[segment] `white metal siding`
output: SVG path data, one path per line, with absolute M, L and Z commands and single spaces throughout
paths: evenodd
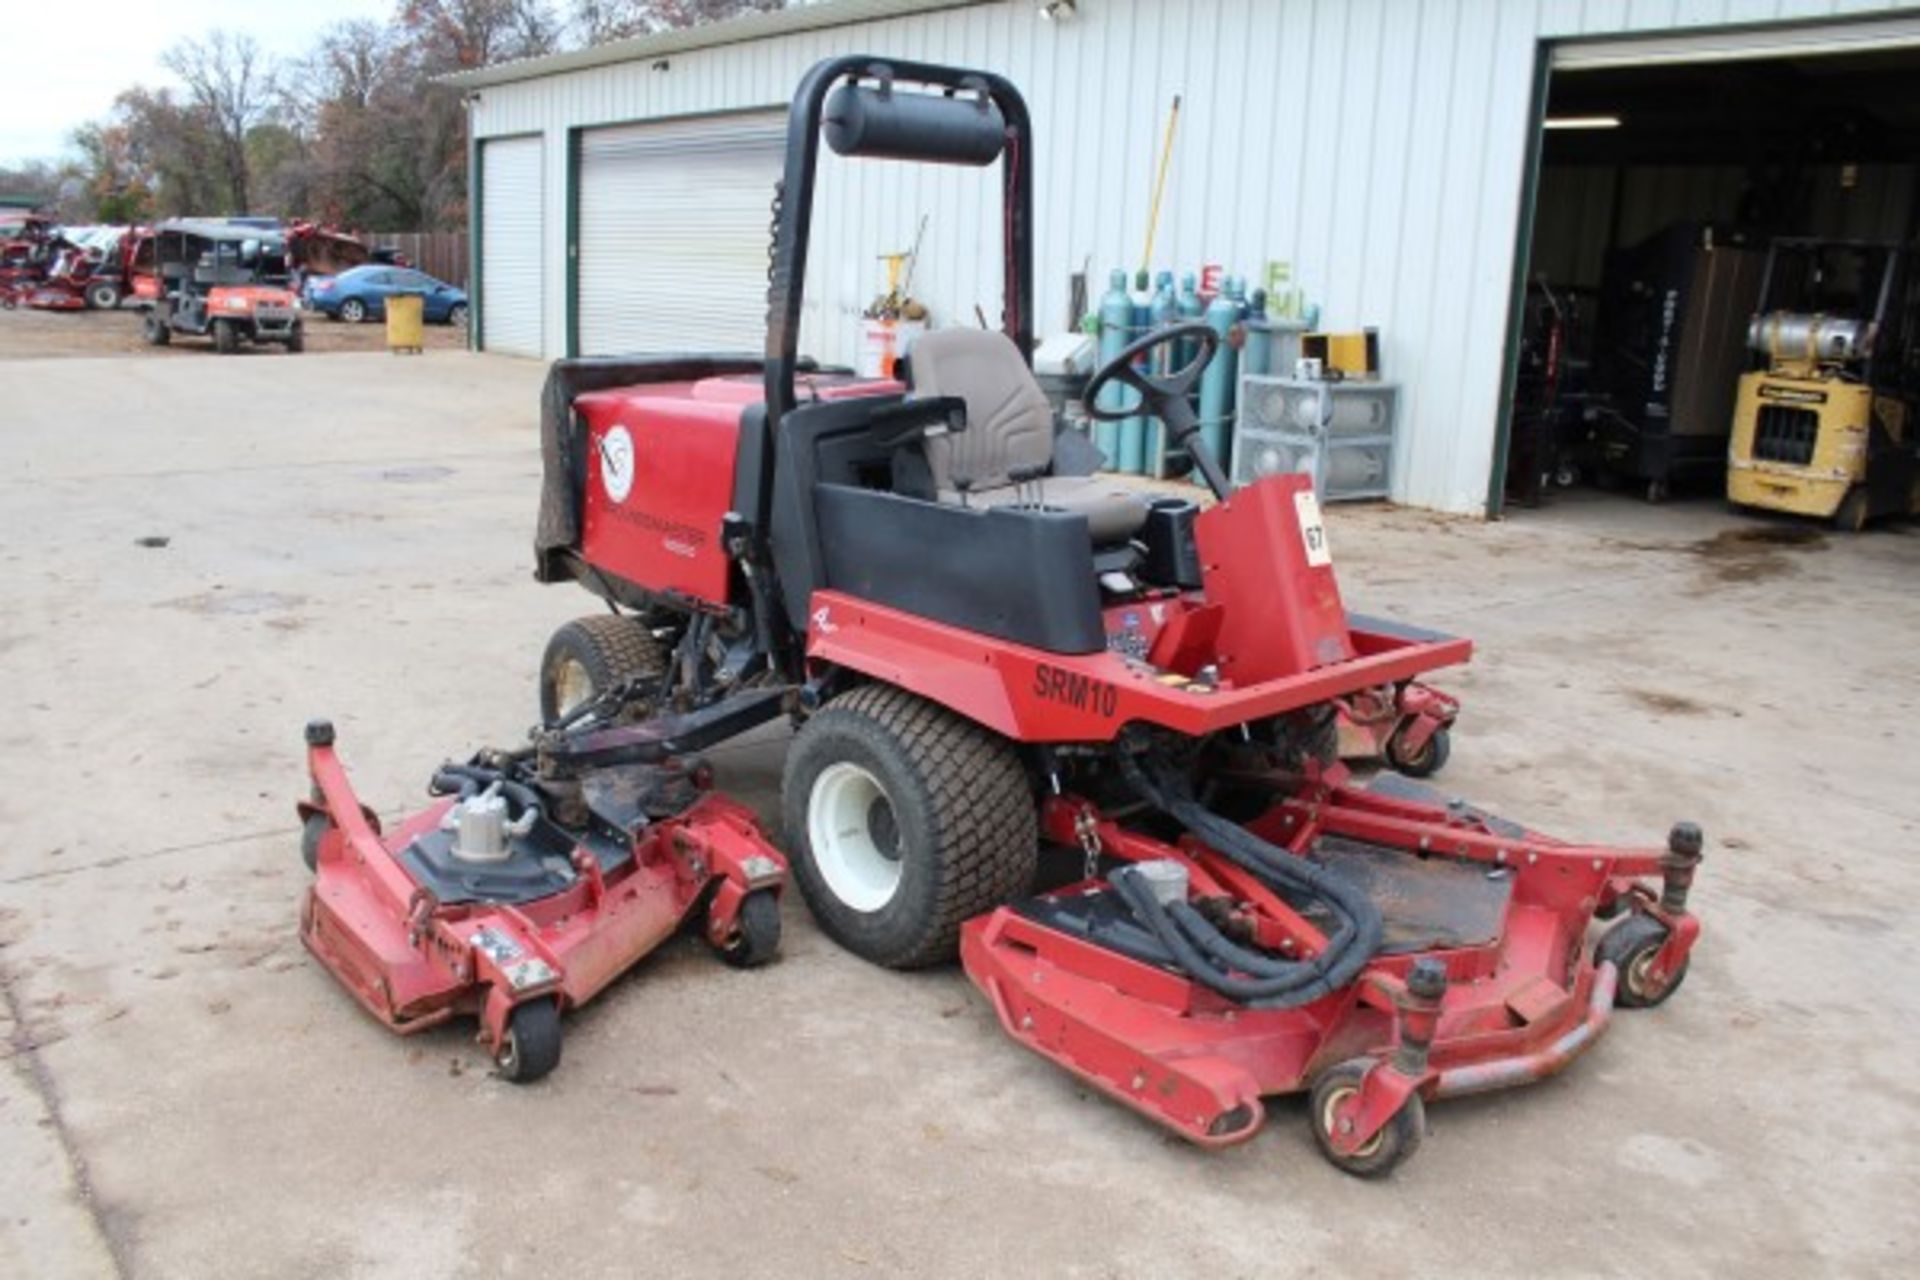
M 550 273 L 544 258 L 548 247 L 544 231 L 544 138 L 539 136 L 488 141 L 482 144 L 481 255 L 481 338 L 485 350 L 537 357 L 545 354 L 544 330 L 546 315 L 544 282 Z
M 769 225 L 773 190 L 782 170 L 785 121 L 781 114 L 758 114 L 591 130 L 582 135 L 579 164 L 579 350 L 584 355 L 668 351 L 760 351 L 765 328 Z
M 1484 509 L 1497 416 L 1535 62 L 1542 41 L 1724 25 L 1820 19 L 1895 6 L 1812 0 L 1084 0 L 1074 21 L 1043 23 L 1031 0 L 994 2 L 696 50 L 558 76 L 484 87 L 473 118 L 481 137 L 541 128 L 558 146 L 569 126 L 785 104 L 804 69 L 824 57 L 856 51 L 983 66 L 1004 72 L 1026 93 L 1036 122 L 1036 275 L 1040 328 L 1064 327 L 1068 273 L 1090 262 L 1096 296 L 1110 266 L 1138 266 L 1155 155 L 1173 93 L 1183 94 L 1182 118 L 1154 265 L 1188 269 L 1208 261 L 1256 277 L 1268 260 L 1286 260 L 1329 326 L 1379 325 L 1386 372 L 1404 388 L 1397 500 L 1472 513 Z M 943 324 L 970 323 L 975 303 L 997 312 L 995 172 L 836 161 L 823 160 L 803 340 L 811 354 L 850 362 L 859 310 L 881 286 L 877 253 L 910 246 L 921 210 L 932 214 L 915 287 Z M 565 175 L 547 174 L 549 281 L 563 280 Z M 548 354 L 559 354 L 565 297 L 556 282 L 548 291 Z

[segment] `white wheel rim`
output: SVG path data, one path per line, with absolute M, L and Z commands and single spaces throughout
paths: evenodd
M 1323 1104 L 1321 1119 L 1322 1128 L 1330 1137 L 1338 1132 L 1338 1109 L 1359 1092 L 1356 1088 L 1342 1086 L 1329 1091 Z M 1365 1143 L 1344 1158 L 1352 1160 L 1366 1159 L 1376 1153 L 1385 1139 L 1386 1129 L 1384 1125 L 1381 1130 L 1377 1132 Z
M 561 716 L 565 716 L 587 702 L 594 692 L 591 678 L 584 665 L 571 657 L 559 662 L 555 680 L 556 712 Z
M 876 838 L 875 817 L 892 814 L 891 800 L 874 776 L 856 764 L 840 762 L 829 765 L 816 777 L 809 796 L 807 820 L 809 844 L 813 859 L 830 892 L 848 907 L 861 912 L 877 912 L 893 898 L 902 880 L 903 864 L 897 847 L 897 830 L 889 842 L 884 831 Z

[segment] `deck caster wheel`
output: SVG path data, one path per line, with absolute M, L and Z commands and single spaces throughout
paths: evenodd
M 1403 744 L 1404 730 L 1395 734 L 1389 741 L 1386 754 L 1388 763 L 1397 771 L 1409 777 L 1424 778 L 1434 775 L 1445 765 L 1450 756 L 1450 729 L 1442 728 L 1435 731 L 1420 748 L 1410 751 Z
M 1025 771 L 1012 742 L 896 686 L 870 683 L 837 698 L 805 722 L 788 754 L 782 783 L 784 823 L 796 881 L 823 930 L 855 955 L 889 968 L 915 968 L 947 961 L 955 955 L 961 923 L 1031 888 L 1038 862 L 1037 815 Z
M 1652 1008 L 1664 1002 L 1683 984 L 1688 968 L 1687 960 L 1663 983 L 1655 983 L 1651 973 L 1653 960 L 1667 940 L 1668 929 L 1650 916 L 1636 913 L 1612 928 L 1599 942 L 1595 956 L 1595 964 L 1611 961 L 1618 971 L 1618 984 L 1615 997 L 1615 1005 L 1622 1008 Z
M 508 1019 L 506 1031 L 494 1056 L 499 1075 L 508 1081 L 519 1084 L 531 1083 L 547 1075 L 558 1065 L 561 1055 L 561 1027 L 559 1006 L 555 1000 L 542 998 L 529 1001 L 513 1008 Z
M 301 843 L 301 857 L 309 872 L 316 873 L 321 841 L 333 825 L 327 814 L 317 812 L 309 815 L 303 823 Z
M 1309 1100 L 1311 1129 L 1325 1159 L 1344 1172 L 1362 1178 L 1385 1177 L 1416 1152 L 1425 1133 L 1424 1105 L 1418 1094 L 1410 1094 L 1402 1107 L 1373 1137 L 1351 1154 L 1339 1154 L 1330 1143 L 1337 1109 L 1358 1094 L 1368 1071 L 1376 1066 L 1372 1059 L 1358 1058 L 1341 1063 L 1325 1071 L 1313 1085 Z
M 725 963 L 736 968 L 752 968 L 766 964 L 777 955 L 781 938 L 781 918 L 777 895 L 771 889 L 759 889 L 748 894 L 741 900 L 735 939 L 724 945 L 715 944 L 714 950 Z
M 661 680 L 667 672 L 668 656 L 657 638 L 637 619 L 623 615 L 603 614 L 579 618 L 565 624 L 553 634 L 542 659 L 539 682 L 540 713 L 544 722 L 550 725 L 615 685 L 632 679 Z
M 1670 487 L 1669 482 L 1663 479 L 1653 479 L 1648 481 L 1645 492 L 1645 499 L 1648 504 L 1653 505 L 1661 504 L 1667 501 L 1670 495 Z

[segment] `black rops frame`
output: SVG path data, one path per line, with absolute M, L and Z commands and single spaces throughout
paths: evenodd
M 962 91 L 984 94 L 1000 111 L 1005 120 L 1006 146 L 1001 153 L 1004 232 L 1003 257 L 1003 328 L 1027 360 L 1032 352 L 1031 162 L 1033 133 L 1025 101 L 1011 82 L 993 73 L 866 55 L 850 55 L 817 63 L 797 87 L 789 114 L 784 178 L 778 195 L 770 271 L 764 377 L 768 427 L 777 442 L 781 416 L 795 408 L 799 331 L 819 145 L 827 96 L 837 82 L 875 81 L 885 88 L 905 84 L 947 90 L 947 97 Z M 947 162 L 943 155 L 895 155 L 896 159 L 934 163 Z

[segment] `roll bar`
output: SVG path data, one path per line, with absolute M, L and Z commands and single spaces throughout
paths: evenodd
M 816 63 L 797 87 L 789 113 L 784 178 L 776 190 L 770 259 L 764 379 L 768 429 L 777 431 L 781 415 L 797 406 L 795 378 L 817 159 L 823 123 L 837 123 L 836 151 L 849 155 L 869 155 L 925 163 L 989 163 L 994 158 L 955 144 L 952 114 L 965 110 L 977 118 L 958 131 L 977 133 L 978 100 L 957 98 L 961 92 L 977 94 L 998 109 L 1005 145 L 994 150 L 1001 162 L 1003 207 L 1003 329 L 1029 361 L 1032 349 L 1032 130 L 1025 100 L 1010 82 L 994 73 L 865 55 L 848 55 Z M 879 89 L 861 91 L 867 108 L 847 97 L 853 120 L 827 121 L 829 92 L 840 82 L 850 87 L 876 82 Z M 945 93 L 901 95 L 914 108 L 888 113 L 895 87 L 912 84 Z M 934 104 L 953 103 L 953 113 Z

